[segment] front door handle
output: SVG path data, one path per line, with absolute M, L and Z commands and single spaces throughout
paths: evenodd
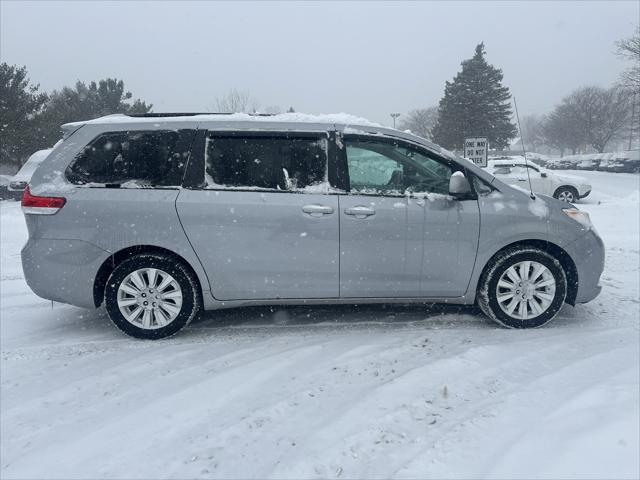
M 301 208 L 303 212 L 315 217 L 320 217 L 324 215 L 332 214 L 334 211 L 333 207 L 321 205 L 306 205 Z
M 365 218 L 371 216 L 375 214 L 375 210 L 371 208 L 363 206 L 356 206 L 345 209 L 344 214 L 354 216 L 357 218 Z

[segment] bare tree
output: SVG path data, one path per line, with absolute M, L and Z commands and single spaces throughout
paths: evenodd
M 634 34 L 630 37 L 616 42 L 617 50 L 617 54 L 621 57 L 631 61 L 631 66 L 621 74 L 621 82 L 622 86 L 637 94 L 640 94 L 640 26 L 637 26 Z
M 543 129 L 544 135 L 550 145 L 562 150 L 568 148 L 575 152 L 581 146 L 588 144 L 601 154 L 612 140 L 619 137 L 627 130 L 632 101 L 631 95 L 628 90 L 618 87 L 614 87 L 607 89 L 591 86 L 579 89 L 563 99 L 549 116 Z
M 520 131 L 521 141 L 525 143 L 525 147 L 529 150 L 536 151 L 545 144 L 545 137 L 543 129 L 545 118 L 542 116 L 533 114 L 531 115 L 527 115 L 522 118 L 522 133 Z
M 434 106 L 426 108 L 415 109 L 407 113 L 406 117 L 401 119 L 399 123 L 399 130 L 409 130 L 414 134 L 430 140 L 432 139 L 432 130 L 436 122 L 438 114 L 438 109 Z
M 630 113 L 631 101 L 630 91 L 617 87 L 606 89 L 595 87 L 585 87 L 576 91 L 569 96 L 569 103 L 573 105 L 579 126 L 583 129 L 586 142 L 599 152 L 602 153 L 610 141 L 620 136 L 626 130 Z
M 551 114 L 546 117 L 542 125 L 542 133 L 546 144 L 559 150 L 562 156 L 568 148 L 573 154 L 577 153 L 578 148 L 585 143 L 583 133 L 579 128 L 573 111 L 568 105 L 562 104 L 556 107 Z
M 625 88 L 631 91 L 633 95 L 631 113 L 627 127 L 628 143 L 627 149 L 632 149 L 634 144 L 634 139 L 637 143 L 638 133 L 640 130 L 640 26 L 637 26 L 634 34 L 630 37 L 616 42 L 618 56 L 624 59 L 631 61 L 631 66 L 624 71 L 620 77 L 620 85 Z
M 244 91 L 233 88 L 224 95 L 216 98 L 216 107 L 218 112 L 225 113 L 251 113 L 256 111 L 259 105 L 256 99 L 248 91 Z

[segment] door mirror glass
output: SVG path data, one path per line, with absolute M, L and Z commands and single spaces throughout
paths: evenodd
M 461 171 L 458 171 L 453 173 L 450 179 L 449 184 L 449 194 L 455 197 L 459 197 L 467 195 L 471 192 L 471 188 L 468 180 Z

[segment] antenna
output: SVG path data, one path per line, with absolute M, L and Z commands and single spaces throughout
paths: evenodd
M 517 105 L 515 97 L 513 97 L 514 104 L 517 121 L 518 125 L 518 129 L 520 133 L 520 136 L 525 163 L 525 167 L 527 172 L 527 176 L 530 190 L 530 196 L 533 201 L 536 198 L 533 192 L 532 187 L 530 176 L 530 172 L 528 167 L 528 163 L 526 153 L 524 138 L 522 129 L 520 123 Z

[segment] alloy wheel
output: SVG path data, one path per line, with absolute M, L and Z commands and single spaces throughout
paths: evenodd
M 523 261 L 510 266 L 501 276 L 496 287 L 496 298 L 501 309 L 508 315 L 517 319 L 524 320 L 537 317 L 545 312 L 551 305 L 555 297 L 556 281 L 550 270 L 541 263 L 533 261 Z
M 572 191 L 568 190 L 562 190 L 558 195 L 558 200 L 565 202 L 571 203 L 574 202 L 574 195 Z
M 117 296 L 117 302 L 119 310 L 128 322 L 140 328 L 147 329 L 156 329 L 164 327 L 172 323 L 181 311 L 183 300 L 183 295 L 179 284 L 171 275 L 162 270 L 154 268 L 143 268 L 134 271 L 127 275 L 118 287 Z

